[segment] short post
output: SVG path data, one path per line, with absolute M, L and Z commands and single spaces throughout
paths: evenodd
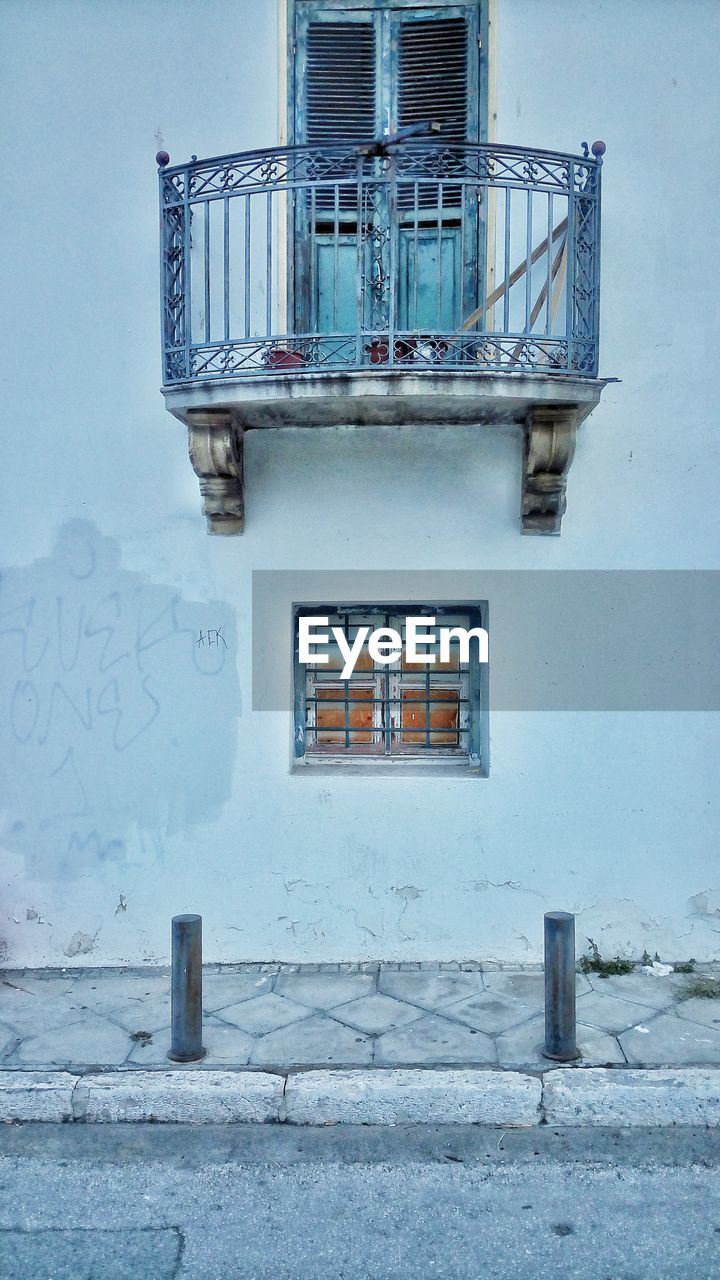
M 573 1061 L 580 1057 L 576 1042 L 575 920 L 572 914 L 560 911 L 545 913 L 544 921 L 545 1003 L 545 1041 L 543 1056 L 560 1062 Z
M 204 1058 L 207 1052 L 202 1043 L 202 919 L 200 915 L 189 914 L 172 917 L 171 1022 L 171 1047 L 167 1055 L 170 1060 L 178 1062 L 191 1062 Z

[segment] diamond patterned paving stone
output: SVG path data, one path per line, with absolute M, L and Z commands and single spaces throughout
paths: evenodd
M 541 1053 L 545 1034 L 544 1015 L 538 1015 L 520 1026 L 498 1037 L 497 1048 L 500 1064 L 505 1067 L 542 1067 L 548 1070 L 548 1060 Z M 587 1066 L 615 1063 L 622 1064 L 625 1060 L 615 1037 L 578 1022 L 577 1029 L 577 1041 L 582 1057 L 583 1064 Z
M 52 977 L 34 977 L 27 974 L 13 974 L 0 978 L 0 1002 L 4 990 L 16 991 L 37 996 L 45 996 L 49 993 L 54 997 L 70 991 L 73 981 L 72 975 L 63 975 Z
M 519 1000 L 504 999 L 491 992 L 483 992 L 448 1006 L 444 1011 L 446 1016 L 491 1035 L 503 1032 L 527 1020 L 537 1013 L 537 1005 L 524 1004 Z
M 486 989 L 494 995 L 510 1000 L 517 1000 L 527 1005 L 542 1007 L 544 1002 L 544 975 L 540 973 L 491 972 L 484 975 Z
M 56 998 L 27 995 L 8 996 L 4 991 L 0 997 L 0 1020 L 17 1032 L 19 1036 L 30 1036 L 77 1021 L 85 1016 L 82 1011 L 72 1006 L 67 995 L 60 995 Z
M 272 992 L 273 976 L 265 974 L 236 974 L 215 974 L 203 975 L 203 1007 L 209 1011 L 213 1011 Z
M 507 999 L 519 999 L 523 1004 L 533 1005 L 537 1008 L 544 1008 L 544 973 L 507 972 L 484 973 L 485 986 L 488 991 Z M 576 975 L 576 995 L 591 991 L 589 980 L 583 975 Z
M 352 1029 L 341 1025 L 324 1014 L 317 1014 L 305 1018 L 302 1022 L 296 1023 L 264 1036 L 256 1041 L 250 1060 L 252 1065 L 296 1066 L 303 1065 L 321 1066 L 327 1064 L 350 1066 L 355 1065 L 368 1065 L 372 1062 L 373 1043 L 371 1039 Z
M 169 1025 L 171 1017 L 171 1004 L 170 995 L 163 998 L 148 998 L 128 1001 L 127 1006 L 110 1009 L 98 1009 L 97 1012 L 107 1017 L 108 1020 L 117 1024 L 130 1033 L 142 1030 L 150 1032 Z
M 678 1004 L 675 1011 L 679 1017 L 698 1024 L 713 1028 L 720 1028 L 720 999 L 694 997 Z
M 655 1009 L 667 1008 L 676 1002 L 684 984 L 684 980 L 681 975 L 677 976 L 657 977 L 640 973 L 617 975 L 604 979 L 594 974 L 589 976 L 592 988 L 599 993 L 610 994 Z
M 72 980 L 67 997 L 73 1008 L 84 1008 L 104 1012 L 114 1008 L 123 1008 L 135 1001 L 146 1000 L 161 1000 L 170 996 L 170 980 L 168 976 L 146 975 L 109 974 L 101 977 L 79 977 Z
M 247 1065 L 254 1042 L 253 1037 L 236 1027 L 223 1023 L 212 1015 L 208 1015 L 203 1021 L 203 1044 L 207 1051 L 207 1057 L 201 1061 L 206 1064 L 221 1063 L 228 1065 Z M 160 1031 L 154 1033 L 151 1044 L 136 1044 L 127 1060 L 128 1064 L 137 1065 L 184 1065 L 170 1063 L 167 1056 L 171 1041 L 170 1027 L 166 1027 Z
M 689 1022 L 671 1013 L 665 1013 L 637 1022 L 648 1030 L 640 1031 L 636 1027 L 620 1035 L 619 1039 L 628 1061 L 633 1065 L 693 1065 L 720 1064 L 720 1029 L 714 1029 Z
M 170 1045 L 170 1027 L 166 1026 L 152 1033 L 151 1041 L 144 1043 L 134 1043 L 129 1036 L 127 1042 L 129 1050 L 125 1065 L 138 1066 L 145 1066 L 158 1065 L 173 1066 L 194 1065 L 192 1064 L 170 1064 L 167 1055 Z M 203 1025 L 203 1043 L 205 1043 L 205 1029 Z M 245 1034 L 236 1029 L 239 1036 Z
M 648 1007 L 598 991 L 593 991 L 581 996 L 577 1000 L 577 1018 L 584 1023 L 615 1035 L 632 1027 L 648 1017 Z
M 354 1027 L 369 1034 L 378 1034 L 404 1025 L 421 1017 L 421 1011 L 417 1008 L 382 994 L 371 994 L 332 1010 L 332 1017 L 349 1026 Z
M 238 1027 L 252 1035 L 262 1035 L 307 1017 L 309 1013 L 305 1007 L 272 992 L 223 1009 L 220 1015 L 223 1021 Z
M 373 974 L 320 973 L 314 974 L 297 974 L 279 975 L 276 981 L 275 992 L 288 997 L 310 1008 L 321 1010 L 326 1010 L 341 1004 L 345 1004 L 370 993 L 374 990 L 375 979 Z
M 483 976 L 479 973 L 445 972 L 436 973 L 428 972 L 380 972 L 378 987 L 382 993 L 429 1010 L 434 1010 L 480 992 L 484 989 Z
M 129 1043 L 127 1032 L 98 1016 L 86 1014 L 81 1021 L 55 1028 L 25 1039 L 8 1061 L 46 1065 L 120 1065 L 128 1055 Z
M 488 1036 L 436 1015 L 430 1014 L 404 1028 L 386 1033 L 377 1040 L 375 1051 L 375 1065 L 389 1065 L 404 1064 L 413 1065 L 471 1063 L 496 1064 L 497 1058 L 493 1042 Z
M 226 1024 L 211 1015 L 204 1020 L 203 1031 L 203 1045 L 208 1050 L 205 1062 L 244 1065 L 248 1062 L 255 1038 L 237 1028 Z

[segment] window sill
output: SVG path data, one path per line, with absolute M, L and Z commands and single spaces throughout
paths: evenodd
M 442 760 L 435 758 L 428 760 L 413 758 L 352 758 L 325 756 L 321 757 L 294 761 L 289 772 L 295 776 L 352 777 L 432 777 L 455 778 L 488 778 L 488 770 L 485 765 L 470 763 L 465 759 Z

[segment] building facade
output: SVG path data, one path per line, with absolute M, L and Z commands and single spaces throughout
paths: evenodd
M 720 959 L 717 787 L 718 703 L 701 634 L 712 619 L 718 570 L 715 250 L 719 228 L 712 166 L 720 21 L 715 3 L 542 0 L 347 0 L 210 0 L 125 4 L 9 0 L 4 9 L 9 196 L 5 232 L 8 285 L 3 572 L 0 588 L 0 693 L 4 731 L 0 905 L 2 963 L 15 967 L 167 963 L 171 915 L 200 911 L 207 961 L 540 960 L 543 911 L 566 908 L 603 952 Z M 351 645 L 362 627 L 408 632 L 413 617 L 488 631 L 489 663 L 453 644 L 429 669 L 402 657 L 386 664 L 360 643 L 353 675 L 344 680 L 337 642 L 324 666 L 299 662 L 299 627 L 304 617 L 325 617 Z M 697 660 L 682 683 L 686 632 Z

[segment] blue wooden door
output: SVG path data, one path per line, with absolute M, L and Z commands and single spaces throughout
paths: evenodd
M 405 179 L 399 174 L 396 211 L 398 247 L 397 328 L 412 334 L 448 333 L 461 328 L 465 298 L 477 294 L 478 257 L 477 250 L 478 212 L 476 191 L 457 183 Z M 440 152 L 448 146 L 480 139 L 479 91 L 480 13 L 478 4 L 445 7 L 441 10 L 405 8 L 392 12 L 390 27 L 390 83 L 391 121 L 400 132 L 428 120 L 441 124 L 440 134 L 430 136 Z
M 482 269 L 477 193 L 459 184 L 417 181 L 393 163 L 366 160 L 363 187 L 332 184 L 332 175 L 312 194 L 297 200 L 293 228 L 292 312 L 297 332 L 325 334 L 382 333 L 384 328 L 416 335 L 458 331 L 479 297 Z M 439 145 L 477 141 L 484 133 L 481 8 L 477 0 L 426 6 L 400 0 L 357 0 L 357 5 L 321 0 L 295 0 L 293 25 L 294 97 L 293 141 L 327 147 L 334 143 L 360 144 L 386 140 L 429 119 L 440 123 Z

